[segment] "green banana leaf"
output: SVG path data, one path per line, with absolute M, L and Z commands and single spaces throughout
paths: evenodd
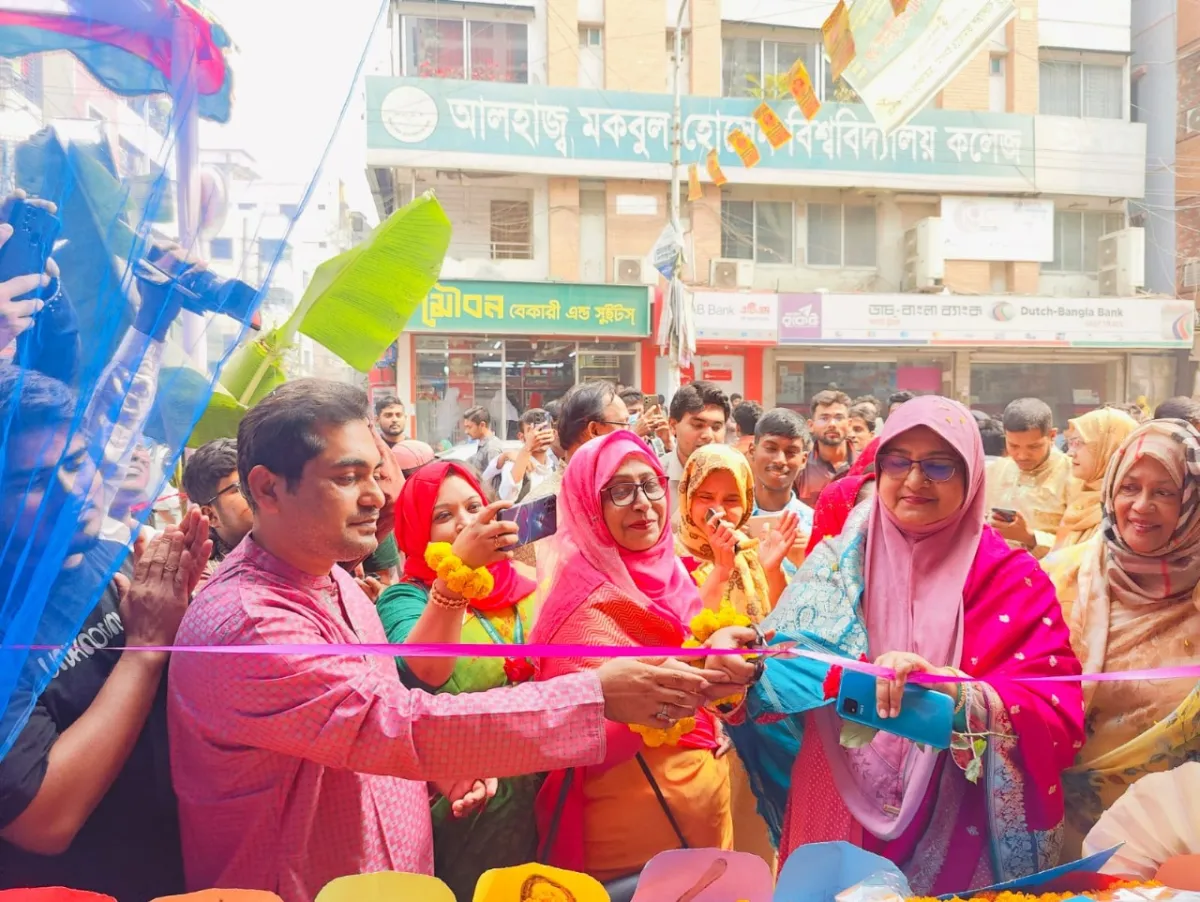
M 378 226 L 364 242 L 320 265 L 284 331 L 294 324 L 299 331 L 330 350 L 359 372 L 367 373 L 397 337 L 438 278 L 451 236 L 451 225 L 442 207 L 429 191 L 393 214 Z
M 186 447 L 195 448 L 217 438 L 236 436 L 239 423 L 247 408 L 221 386 L 211 387 L 207 377 L 188 367 L 172 367 L 161 370 L 158 391 L 145 430 L 148 438 L 175 448 L 186 442 Z M 201 408 L 203 413 L 193 429 L 192 423 Z
M 287 349 L 282 330 L 276 329 L 237 349 L 223 367 L 219 382 L 224 389 L 246 407 L 251 407 L 273 390 L 284 383 L 287 379 L 283 364 L 283 356 Z

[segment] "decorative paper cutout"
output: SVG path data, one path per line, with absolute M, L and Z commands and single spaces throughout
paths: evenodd
M 721 169 L 719 161 L 719 155 L 717 149 L 711 149 L 707 155 L 706 164 L 708 173 L 714 184 L 719 187 L 725 184 L 728 180 Z
M 589 875 L 538 864 L 528 864 L 514 867 L 489 870 L 481 876 L 474 893 L 473 902 L 609 902 L 609 896 L 601 883 Z
M 394 902 L 399 899 L 408 902 L 456 902 L 453 893 L 445 883 L 431 876 L 393 872 L 374 873 L 348 876 L 336 879 L 327 884 L 317 895 L 315 902 Z
M 697 164 L 693 163 L 688 166 L 688 190 L 687 201 L 693 202 L 703 199 L 703 190 L 700 182 L 698 168 Z
M 891 5 L 893 9 L 894 15 L 899 16 L 904 12 L 908 4 L 908 0 L 891 0 Z
M 772 148 L 777 149 L 788 143 L 792 137 L 791 133 L 768 104 L 764 102 L 753 112 L 753 117 L 763 131 Z
M 658 854 L 644 867 L 632 902 L 733 902 L 738 899 L 747 902 L 771 902 L 774 894 L 774 880 L 768 865 L 761 857 L 750 853 L 704 849 L 671 850 Z
M 797 59 L 790 70 L 788 78 L 789 90 L 805 119 L 811 121 L 821 109 L 821 103 L 817 96 L 811 78 L 802 59 Z
M 850 24 L 849 10 L 844 0 L 840 0 L 822 26 L 822 32 L 825 49 L 830 62 L 832 79 L 836 82 L 854 58 L 856 53 L 853 35 Z
M 236 889 L 232 890 L 214 889 L 207 889 L 199 891 L 157 898 L 152 902 L 282 902 L 281 897 L 270 891 Z
M 746 168 L 751 168 L 759 163 L 761 159 L 761 155 L 753 140 L 742 130 L 736 128 L 730 131 L 727 139 L 730 146 L 739 156 Z

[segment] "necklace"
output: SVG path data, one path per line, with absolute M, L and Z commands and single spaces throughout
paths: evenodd
M 504 672 L 509 684 L 515 684 L 525 682 L 533 678 L 535 672 L 532 662 L 526 657 L 509 657 L 504 660 Z M 471 611 L 494 644 L 501 645 L 509 644 L 489 620 L 484 613 L 472 608 Z M 515 604 L 512 609 L 514 616 L 513 645 L 524 645 L 524 629 L 519 608 Z

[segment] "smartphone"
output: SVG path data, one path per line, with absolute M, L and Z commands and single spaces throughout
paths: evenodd
M 518 526 L 518 541 L 516 547 L 523 546 L 555 534 L 557 530 L 557 496 L 550 495 L 519 504 L 499 512 L 498 519 L 509 522 L 515 522 Z
M 61 222 L 58 217 L 44 208 L 21 199 L 13 200 L 7 221 L 14 229 L 13 234 L 0 250 L 0 281 L 6 281 L 19 276 L 43 273 L 61 229 Z M 38 288 L 14 300 L 27 300 L 41 296 L 44 289 Z
M 996 508 L 992 508 L 992 512 L 996 517 L 998 519 L 1010 523 L 1015 521 L 1016 517 L 1016 511 L 1010 509 Z
M 869 674 L 847 669 L 843 672 L 837 700 L 837 713 L 844 719 L 899 736 L 935 749 L 944 750 L 950 747 L 955 701 L 943 693 L 915 684 L 906 684 L 898 717 L 882 719 L 877 714 L 876 690 L 877 678 Z
M 752 516 L 746 523 L 742 530 L 750 537 L 756 539 L 761 539 L 770 531 L 778 529 L 782 514 Z

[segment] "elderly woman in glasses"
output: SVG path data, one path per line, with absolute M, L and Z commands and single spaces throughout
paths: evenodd
M 593 439 L 574 452 L 564 475 L 559 500 L 557 566 L 531 636 L 531 642 L 579 646 L 679 647 L 691 634 L 690 621 L 703 610 L 698 588 L 676 555 L 668 517 L 668 478 L 653 451 L 631 432 L 623 430 Z M 717 756 L 717 730 L 712 716 L 701 710 L 693 720 L 685 709 L 665 704 L 659 713 L 662 730 L 634 733 L 626 724 L 608 723 L 606 763 L 580 772 L 551 774 L 538 799 L 542 860 L 610 881 L 635 875 L 658 852 L 683 847 L 732 847 L 728 762 Z M 754 672 L 753 664 L 727 656 L 711 661 L 714 700 L 737 692 L 730 682 L 745 682 Z M 603 657 L 545 658 L 536 663 L 538 680 L 600 665 Z M 735 645 L 755 639 L 751 629 L 721 631 Z
M 771 657 L 743 712 L 734 716 L 733 737 L 785 857 L 802 843 L 845 839 L 900 865 L 918 896 L 958 892 L 1033 873 L 1057 862 L 1064 811 L 1061 779 L 1083 738 L 1082 693 L 1078 683 L 1017 682 L 1013 678 L 1080 674 L 1051 583 L 1030 554 L 1012 549 L 984 521 L 984 455 L 977 427 L 969 411 L 949 399 L 929 396 L 908 401 L 888 419 L 876 457 L 878 492 L 853 510 L 841 535 L 818 544 L 763 626 L 811 648 L 872 662 L 896 674 L 876 681 L 875 704 L 884 729 L 874 734 L 846 725 L 825 701 L 836 694 L 837 676 L 823 681 L 828 666 L 800 657 Z M 952 746 L 947 752 L 926 748 L 887 732 L 887 722 L 912 701 L 903 693 L 912 675 L 921 673 L 925 690 L 945 694 L 953 701 Z

